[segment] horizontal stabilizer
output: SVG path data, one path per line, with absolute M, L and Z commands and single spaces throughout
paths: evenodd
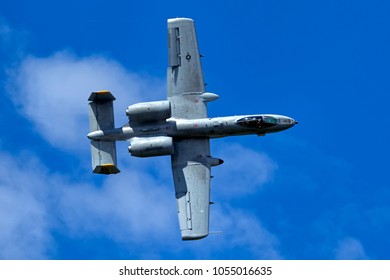
M 89 110 L 90 132 L 98 130 L 113 129 L 114 127 L 114 121 L 113 102 L 116 98 L 108 91 L 101 91 L 97 92 L 93 92 L 90 96 L 88 100 L 89 100 Z
M 115 128 L 113 106 L 113 102 L 116 98 L 109 91 L 105 90 L 104 91 L 92 92 L 89 98 L 89 110 L 90 132 L 93 132 L 101 130 L 109 130 Z M 105 174 L 115 174 L 121 171 L 117 168 L 116 149 L 116 145 L 115 141 L 97 141 L 93 140 L 91 143 L 92 167 L 94 173 Z

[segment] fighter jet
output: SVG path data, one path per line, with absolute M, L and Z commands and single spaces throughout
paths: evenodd
M 168 19 L 168 57 L 167 80 L 167 100 L 151 102 L 138 103 L 127 107 L 128 124 L 116 129 L 114 124 L 113 103 L 115 97 L 107 90 L 92 92 L 89 98 L 89 110 L 90 132 L 87 136 L 91 141 L 92 167 L 94 173 L 105 174 L 114 174 L 118 173 L 116 153 L 116 141 L 128 141 L 130 145 L 128 151 L 132 156 L 137 157 L 171 156 L 171 162 L 181 237 L 185 240 L 192 240 L 204 238 L 209 235 L 209 219 L 211 167 L 221 165 L 223 160 L 210 156 L 210 139 L 238 135 L 246 135 L 253 134 L 262 136 L 287 129 L 298 123 L 294 119 L 286 116 L 273 114 L 256 114 L 236 116 L 209 118 L 207 112 L 207 103 L 217 100 L 219 95 L 206 91 L 195 29 L 193 20 L 188 18 Z

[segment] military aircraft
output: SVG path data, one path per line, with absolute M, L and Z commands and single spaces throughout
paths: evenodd
M 179 223 L 182 240 L 192 240 L 204 238 L 209 235 L 210 181 L 211 167 L 222 164 L 223 160 L 211 156 L 209 139 L 237 135 L 246 135 L 250 134 L 263 135 L 288 129 L 298 123 L 293 119 L 286 116 L 271 114 L 261 114 L 208 118 L 207 111 L 207 103 L 215 100 L 220 96 L 206 91 L 193 19 L 186 18 L 168 19 L 168 58 L 167 81 L 167 100 L 161 101 L 139 103 L 129 106 L 126 111 L 129 120 L 127 124 L 119 128 L 115 128 L 114 122 L 113 105 L 115 98 L 108 90 L 93 92 L 89 98 L 89 110 L 90 132 L 87 137 L 91 140 L 92 165 L 94 173 L 107 174 L 114 174 L 118 173 L 116 153 L 116 141 L 130 141 L 128 152 L 135 157 L 148 157 L 170 155 L 176 196 Z

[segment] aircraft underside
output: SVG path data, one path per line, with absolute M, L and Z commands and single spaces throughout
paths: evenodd
M 94 173 L 103 174 L 116 174 L 120 172 L 117 166 L 116 149 L 116 141 L 129 141 L 129 153 L 136 157 L 171 156 L 171 162 L 180 231 L 183 240 L 194 240 L 206 237 L 209 233 L 210 188 L 211 168 L 222 164 L 223 160 L 211 156 L 209 138 L 216 138 L 252 134 L 263 135 L 288 129 L 297 123 L 294 119 L 285 116 L 272 114 L 263 114 L 209 118 L 207 111 L 207 103 L 218 99 L 218 95 L 206 91 L 193 19 L 184 18 L 168 19 L 168 57 L 167 80 L 167 100 L 160 101 L 139 103 L 128 106 L 126 113 L 129 122 L 122 127 L 116 129 L 114 123 L 113 102 L 115 98 L 109 91 L 105 90 L 92 93 L 89 98 L 89 110 L 90 132 L 87 136 L 91 141 L 92 168 Z

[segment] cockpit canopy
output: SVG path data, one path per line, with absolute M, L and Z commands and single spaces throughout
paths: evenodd
M 265 127 L 270 127 L 275 125 L 278 124 L 278 119 L 274 117 L 269 116 L 265 116 L 264 115 L 263 120 Z
M 277 124 L 278 124 L 278 122 L 277 118 L 270 116 L 247 116 L 249 117 L 242 118 L 236 121 L 237 124 L 244 127 L 253 128 L 257 129 L 262 128 L 271 127 Z

